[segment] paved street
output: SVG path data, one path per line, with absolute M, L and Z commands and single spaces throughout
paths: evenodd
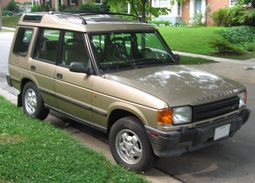
M 213 182 L 222 183 L 240 183 L 238 182 L 246 183 L 255 182 L 255 159 L 253 155 L 255 152 L 255 101 L 255 70 L 245 70 L 246 66 L 247 65 L 224 63 L 218 63 L 212 64 L 197 65 L 193 67 L 209 71 L 232 79 L 240 82 L 246 86 L 248 91 L 248 106 L 253 112 L 248 122 L 234 137 L 210 147 L 175 158 L 161 159 L 158 163 L 157 167 L 163 171 L 185 182 L 194 183 L 200 182 L 215 183 Z
M 202 183 L 206 182 L 211 183 L 217 182 L 221 183 L 225 182 L 232 183 L 240 182 L 245 183 L 255 182 L 255 158 L 253 157 L 255 153 L 255 94 L 255 70 L 245 70 L 247 65 L 242 64 L 222 63 L 218 63 L 214 64 L 197 65 L 192 67 L 203 69 L 241 82 L 248 88 L 248 106 L 253 112 L 250 119 L 244 127 L 232 138 L 205 149 L 200 150 L 196 152 L 186 154 L 180 157 L 160 159 L 156 167 L 166 173 L 184 182 L 196 183 L 197 182 Z M 7 56 L 9 51 L 11 35 L 10 33 L 0 33 L 0 88 L 8 89 L 2 76 L 7 72 Z M 96 137 L 91 145 L 93 146 L 94 142 L 99 144 L 102 147 L 108 149 L 106 143 L 105 137 L 100 134 L 94 134 L 85 128 L 81 130 L 77 130 L 77 124 L 69 128 L 69 132 L 73 134 L 77 133 L 77 134 L 84 142 L 86 138 L 90 138 L 91 134 Z M 11 89 L 12 94 L 16 92 Z M 106 150 L 105 154 L 110 153 Z M 83 132 L 78 134 L 79 131 Z

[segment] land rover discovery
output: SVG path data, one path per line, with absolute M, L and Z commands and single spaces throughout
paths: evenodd
M 152 167 L 157 157 L 166 157 L 180 155 L 186 152 L 198 149 L 233 136 L 248 119 L 250 111 L 246 107 L 247 92 L 245 87 L 234 81 L 202 71 L 178 64 L 178 56 L 174 55 L 156 28 L 146 23 L 125 19 L 119 14 L 71 14 L 56 12 L 49 13 L 37 13 L 23 15 L 19 21 L 9 58 L 9 74 L 7 78 L 8 83 L 20 91 L 18 98 L 18 106 L 22 107 L 27 116 L 43 120 L 47 117 L 50 110 L 60 113 L 64 116 L 104 132 L 108 135 L 110 148 L 114 159 L 120 164 L 132 170 L 141 171 L 147 170 Z

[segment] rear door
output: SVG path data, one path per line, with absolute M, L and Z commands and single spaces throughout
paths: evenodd
M 78 62 L 82 63 L 86 67 L 91 67 L 89 60 L 89 56 L 85 42 L 84 33 L 77 32 L 65 31 L 62 36 L 61 57 L 57 66 L 55 74 L 55 87 L 57 99 L 57 106 L 61 111 L 70 115 L 74 118 L 78 118 L 86 121 L 87 122 L 92 122 L 92 108 L 91 104 L 92 96 L 92 90 L 91 92 L 92 82 L 91 77 L 85 73 L 77 73 L 69 71 L 69 67 L 72 62 Z
M 52 107 L 56 107 L 55 90 L 55 83 L 54 76 L 56 67 L 56 63 L 58 55 L 60 42 L 60 30 L 45 28 L 41 28 L 38 32 L 34 49 L 32 58 L 30 58 L 28 64 L 28 68 L 33 75 L 34 79 L 37 83 L 36 83 L 46 104 Z

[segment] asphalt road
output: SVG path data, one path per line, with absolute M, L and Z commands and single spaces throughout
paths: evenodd
M 255 132 L 255 112 L 253 112 L 247 124 L 232 138 L 196 152 L 188 153 L 180 157 L 167 158 L 158 160 L 156 167 L 162 171 L 184 182 L 197 183 L 216 183 L 214 182 L 223 183 L 240 183 L 238 182 L 246 183 L 255 182 Z M 1 32 L 0 37 L 0 88 L 8 90 L 15 94 L 15 90 L 9 89 L 3 77 L 7 71 L 7 60 L 12 36 L 7 34 L 3 36 Z M 243 78 L 239 80 L 248 88 L 248 107 L 253 111 L 255 111 L 255 77 L 253 82 L 245 83 Z M 237 73 L 233 79 L 238 80 Z

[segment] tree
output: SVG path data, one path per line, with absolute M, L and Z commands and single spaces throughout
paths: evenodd
M 255 0 L 239 0 L 239 4 L 244 5 L 249 5 L 253 8 L 255 8 Z

